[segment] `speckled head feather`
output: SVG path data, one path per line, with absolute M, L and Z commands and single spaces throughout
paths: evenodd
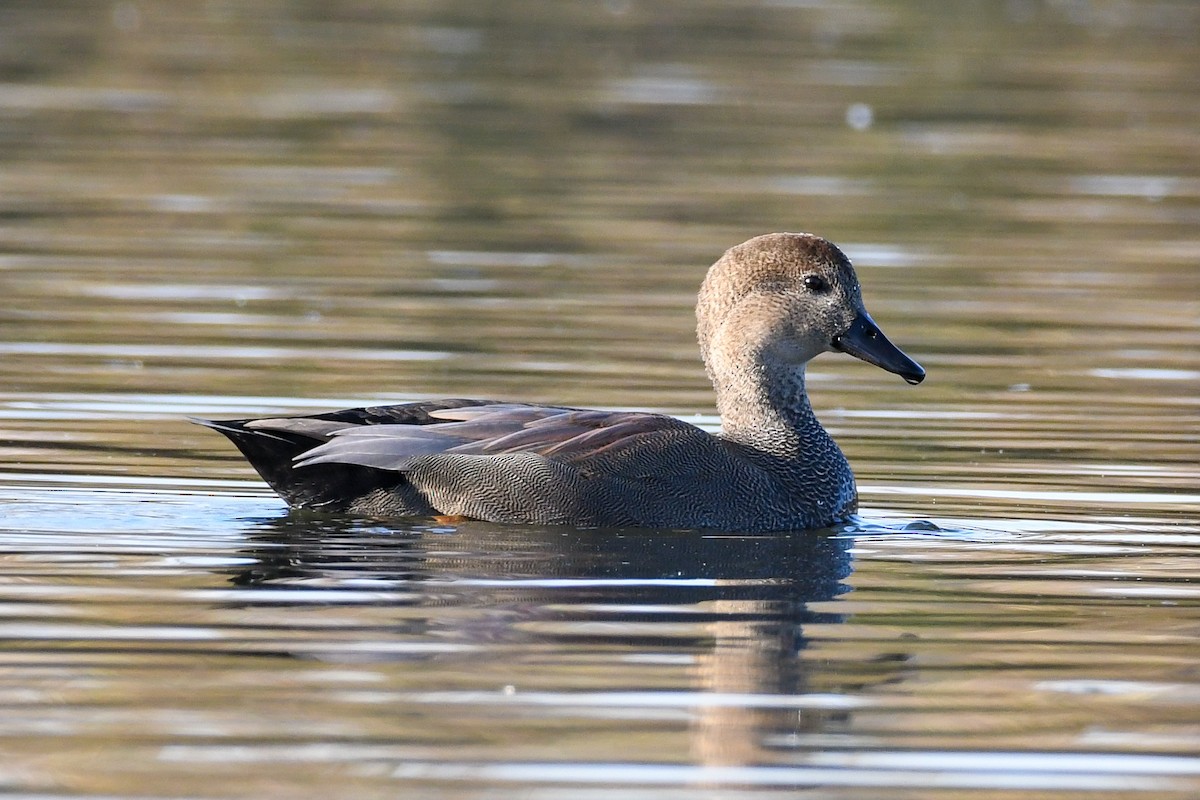
M 792 327 L 818 325 L 831 338 L 846 328 L 862 306 L 861 291 L 850 261 L 838 247 L 821 237 L 805 233 L 773 233 L 756 237 L 729 249 L 708 271 L 699 293 L 696 311 L 701 352 L 711 376 L 710 351 L 723 325 L 745 323 L 747 314 L 791 323 Z M 744 334 L 733 332 L 729 338 L 740 338 Z M 734 313 L 743 307 L 743 314 Z M 751 309 L 744 308 L 749 301 Z

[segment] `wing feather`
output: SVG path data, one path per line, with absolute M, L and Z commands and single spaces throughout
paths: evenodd
M 263 430 L 284 430 L 322 436 L 327 440 L 295 458 L 296 467 L 332 463 L 352 464 L 402 472 L 411 468 L 416 459 L 440 453 L 463 455 L 500 455 L 526 453 L 565 463 L 585 461 L 592 455 L 667 430 L 688 429 L 707 438 L 703 432 L 670 416 L 638 412 L 614 412 L 513 404 L 493 404 L 432 410 L 428 415 L 430 421 L 423 424 L 348 424 L 343 422 L 305 418 L 260 421 Z

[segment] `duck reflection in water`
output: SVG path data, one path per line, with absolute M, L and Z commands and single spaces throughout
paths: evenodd
M 515 528 L 472 521 L 449 529 L 402 523 L 387 528 L 360 520 L 296 515 L 264 522 L 249 532 L 255 566 L 232 574 L 233 583 L 266 591 L 302 588 L 315 594 L 300 603 L 338 604 L 338 590 L 376 593 L 369 639 L 385 643 L 376 654 L 364 652 L 358 639 L 344 658 L 353 662 L 428 661 L 438 673 L 478 676 L 478 689 L 490 696 L 500 687 L 576 685 L 581 665 L 599 658 L 609 666 L 587 682 L 623 694 L 652 670 L 676 683 L 655 690 L 695 696 L 679 703 L 688 718 L 687 740 L 696 764 L 735 765 L 779 761 L 778 747 L 824 732 L 839 732 L 848 722 L 847 711 L 820 699 L 838 690 L 837 676 L 821 675 L 822 686 L 811 687 L 810 662 L 803 657 L 805 624 L 841 622 L 836 612 L 810 610 L 809 603 L 832 600 L 849 589 L 842 581 L 851 574 L 850 537 L 828 529 L 804 534 L 731 535 L 669 530 L 589 530 L 539 526 Z M 387 644 L 460 645 L 462 649 L 428 655 Z M 378 629 L 380 605 L 392 608 L 388 632 Z M 545 713 L 536 704 L 517 713 L 520 718 Z M 495 700 L 521 706 L 521 691 Z M 340 660 L 335 647 L 320 658 Z

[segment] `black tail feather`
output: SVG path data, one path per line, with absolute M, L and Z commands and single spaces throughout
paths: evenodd
M 264 481 L 292 507 L 318 509 L 337 512 L 347 510 L 353 500 L 377 489 L 390 489 L 404 481 L 403 474 L 354 465 L 330 463 L 296 468 L 293 463 L 296 457 L 321 443 L 320 439 L 287 432 L 248 429 L 244 426 L 253 419 L 216 421 L 194 418 L 191 421 L 222 433 L 238 448 Z

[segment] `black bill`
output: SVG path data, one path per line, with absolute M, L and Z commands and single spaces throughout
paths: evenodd
M 858 315 L 845 332 L 834 338 L 832 344 L 834 349 L 851 355 L 902 377 L 910 384 L 918 384 L 925 378 L 925 371 L 920 365 L 891 343 L 868 314 L 861 310 Z

